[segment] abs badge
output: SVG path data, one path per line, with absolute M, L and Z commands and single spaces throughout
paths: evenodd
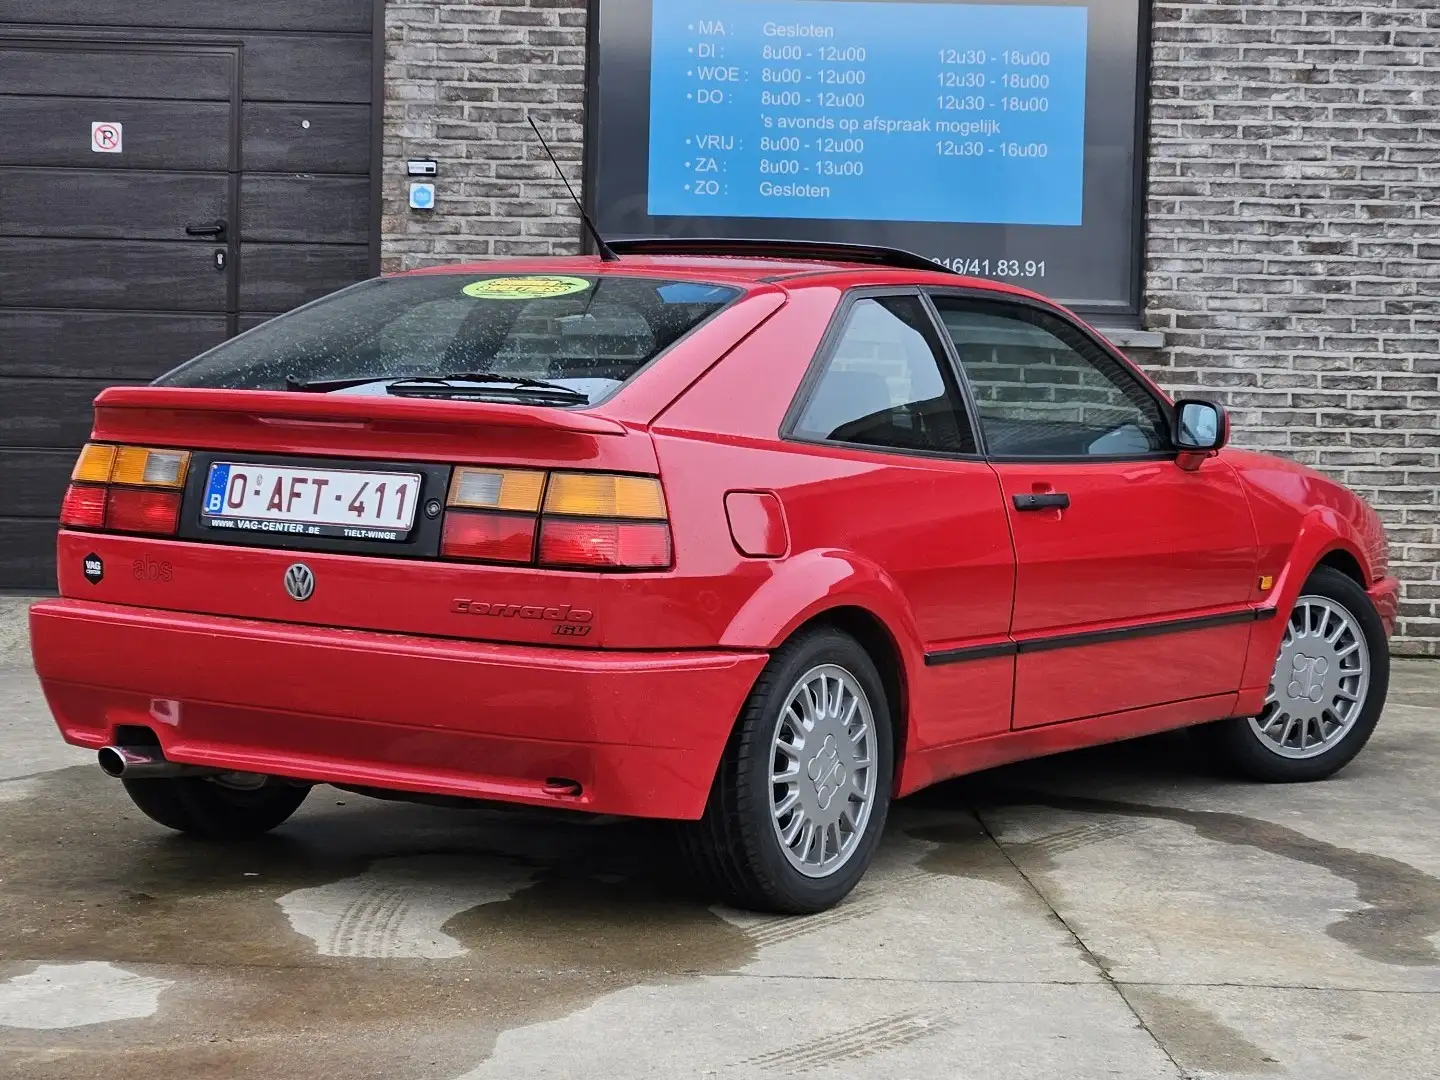
M 288 595 L 295 601 L 300 602 L 308 600 L 313 594 L 315 587 L 315 577 L 310 568 L 304 563 L 294 563 L 287 569 L 284 578 L 284 586 Z
M 103 562 L 97 554 L 92 553 L 83 558 L 83 575 L 91 584 L 98 584 L 102 581 L 104 574 Z
M 566 276 L 544 275 L 525 275 L 521 276 L 497 277 L 471 283 L 461 290 L 465 295 L 480 299 L 501 300 L 528 300 L 554 298 L 583 292 L 591 287 L 591 282 L 585 279 Z

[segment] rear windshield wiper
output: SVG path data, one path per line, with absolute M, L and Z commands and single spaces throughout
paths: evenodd
M 561 384 L 519 376 L 481 372 L 461 372 L 432 377 L 416 377 L 395 379 L 386 386 L 387 393 L 397 396 L 463 396 L 477 394 L 477 388 L 493 388 L 502 394 L 547 398 L 576 403 L 589 403 L 589 395 Z
M 326 393 L 384 381 L 390 376 L 374 375 L 339 379 L 319 380 L 302 380 L 293 375 L 286 375 L 285 380 L 285 390 L 292 392 Z
M 387 381 L 386 392 L 395 396 L 422 397 L 440 397 L 474 395 L 477 387 L 494 387 L 502 393 L 558 399 L 566 403 L 589 403 L 589 396 L 585 393 L 563 385 L 525 377 L 483 372 L 458 372 L 435 376 L 397 376 L 376 375 L 339 379 L 304 381 L 288 375 L 285 381 L 286 389 L 295 392 L 327 393 Z

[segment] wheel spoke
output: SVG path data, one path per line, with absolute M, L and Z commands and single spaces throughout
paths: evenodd
M 814 844 L 818 830 L 814 822 L 807 820 L 802 831 L 799 851 L 802 861 L 808 862 L 811 850 Z
M 780 836 L 783 844 L 788 848 L 794 849 L 796 842 L 803 831 L 806 821 L 804 814 L 800 811 L 796 811 L 791 817 L 789 824 L 782 829 Z
M 798 789 L 792 789 L 780 802 L 774 805 L 773 810 L 773 816 L 778 820 L 786 816 L 796 805 L 799 801 L 799 794 Z

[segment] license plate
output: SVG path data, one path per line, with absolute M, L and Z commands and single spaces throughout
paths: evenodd
M 416 474 L 329 470 L 218 462 L 211 464 L 202 511 L 202 521 L 209 528 L 381 541 L 404 540 L 413 526 L 422 477 Z

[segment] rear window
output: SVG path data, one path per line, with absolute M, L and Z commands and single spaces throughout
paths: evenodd
M 384 278 L 363 282 L 266 323 L 207 352 L 156 381 L 163 386 L 270 390 L 299 388 L 349 394 L 386 394 L 396 380 L 431 379 L 462 373 L 536 380 L 575 392 L 574 403 L 594 403 L 620 387 L 649 362 L 739 295 L 740 289 L 697 282 L 640 277 L 520 274 L 447 274 Z M 525 395 L 499 381 L 493 385 L 465 384 L 463 396 L 502 400 Z

